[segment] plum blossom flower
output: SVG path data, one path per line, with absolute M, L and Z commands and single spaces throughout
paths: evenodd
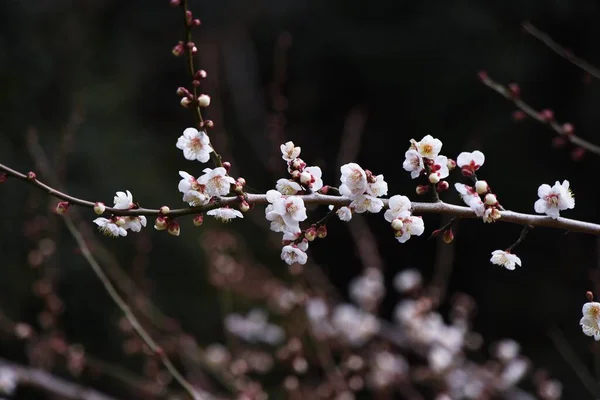
M 421 217 L 415 216 L 410 216 L 403 218 L 398 218 L 392 221 L 394 227 L 394 221 L 401 220 L 402 224 L 396 232 L 396 238 L 400 243 L 404 243 L 409 240 L 413 236 L 420 236 L 424 231 L 424 223 Z
M 409 149 L 405 154 L 405 160 L 403 163 L 403 168 L 407 171 L 411 173 L 411 178 L 416 179 L 422 172 L 425 168 L 424 164 L 423 159 L 415 149 Z
M 279 147 L 282 153 L 282 159 L 289 162 L 295 159 L 296 158 L 298 158 L 301 152 L 301 147 L 299 146 L 295 146 L 293 142 L 289 141 Z
M 205 214 L 212 216 L 221 221 L 225 223 L 230 222 L 231 219 L 238 218 L 243 218 L 243 214 L 238 210 L 232 209 L 228 207 L 219 208 L 210 210 Z
M 269 205 L 265 210 L 265 216 L 267 220 L 271 222 L 270 229 L 275 232 L 284 232 L 297 233 L 301 231 L 298 221 L 286 222 L 283 217 L 280 213 L 274 211 L 274 205 Z
M 337 334 L 350 344 L 354 346 L 361 346 L 380 330 L 380 324 L 377 318 L 372 314 L 361 310 L 349 304 L 341 304 L 334 309 L 332 317 L 332 324 Z
M 366 173 L 357 163 L 348 163 L 340 167 L 341 175 L 341 184 L 339 190 L 341 194 L 350 198 L 353 198 L 362 194 L 366 191 L 368 185 Z
M 455 188 L 460 195 L 464 203 L 466 204 L 474 211 L 476 215 L 480 217 L 484 216 L 485 210 L 485 205 L 481 199 L 479 195 L 473 187 L 459 183 L 455 183 Z
M 114 198 L 114 207 L 115 209 L 124 210 L 130 209 L 133 205 L 133 198 L 131 192 L 127 190 L 126 193 L 121 191 L 117 192 L 116 191 L 116 196 Z
M 402 218 L 406 217 L 410 215 L 411 203 L 408 197 L 400 195 L 395 195 L 390 198 L 388 203 L 389 209 L 385 211 L 384 216 L 385 220 L 389 222 L 397 218 Z
M 289 225 L 293 225 L 299 222 L 303 221 L 307 219 L 306 208 L 303 201 L 302 197 L 292 196 L 283 198 L 273 203 L 273 211 L 281 215 L 285 222 Z
M 393 283 L 394 288 L 400 293 L 405 293 L 419 287 L 422 283 L 422 275 L 417 269 L 413 268 L 409 268 L 399 272 L 394 278 Z
M 211 197 L 214 196 L 226 196 L 230 191 L 230 186 L 235 183 L 234 178 L 227 176 L 227 172 L 225 168 L 221 167 L 218 167 L 214 169 L 207 168 L 203 170 L 204 174 L 198 178 L 198 183 L 205 186 L 205 193 Z
M 448 160 L 446 156 L 436 156 L 432 163 L 430 167 L 430 182 L 431 180 L 431 174 L 435 174 L 437 182 L 442 179 L 448 177 L 449 173 L 448 164 Z
M 364 309 L 370 309 L 375 306 L 382 298 L 385 294 L 385 286 L 383 276 L 379 269 L 370 267 L 364 270 L 362 274 L 351 280 L 349 286 L 349 295 L 351 299 Z
M 516 265 L 521 266 L 521 259 L 517 256 L 507 251 L 500 250 L 496 250 L 491 253 L 492 255 L 490 262 L 496 265 L 502 266 L 509 270 L 514 270 Z
M 316 166 L 312 166 L 310 167 L 306 167 L 300 175 L 300 179 L 301 183 L 310 189 L 315 192 L 319 190 L 323 187 L 322 174 L 320 167 Z
M 366 195 L 357 195 L 351 203 L 350 206 L 356 213 L 362 213 L 367 212 L 376 213 L 380 212 L 384 205 L 382 200 L 372 196 Z
M 600 303 L 596 302 L 588 302 L 583 305 L 582 310 L 583 317 L 581 318 L 580 323 L 584 334 L 588 336 L 593 336 L 596 341 L 600 341 Z
M 191 206 L 199 206 L 207 204 L 211 198 L 205 192 L 205 186 L 198 183 L 196 179 L 185 171 L 179 171 L 179 173 L 182 178 L 178 185 L 178 189 L 183 195 L 182 201 L 186 202 Z
M 204 163 L 210 159 L 210 153 L 213 152 L 208 135 L 203 131 L 199 131 L 194 128 L 186 128 L 184 131 L 182 136 L 178 138 L 176 147 L 183 150 L 184 157 L 188 160 L 197 160 Z
M 346 222 L 351 220 L 352 218 L 352 210 L 348 207 L 343 206 L 345 207 L 340 207 L 336 212 L 337 215 L 340 220 Z
M 442 142 L 438 139 L 434 138 L 430 135 L 426 135 L 421 141 L 417 142 L 412 142 L 419 155 L 424 158 L 434 159 L 438 156 L 440 151 L 442 147 Z
M 557 180 L 552 188 L 547 184 L 542 184 L 538 189 L 539 200 L 535 201 L 534 208 L 537 213 L 544 213 L 554 219 L 558 219 L 560 210 L 573 209 L 575 205 L 575 201 L 572 192 L 569 188 L 569 181 L 565 180 L 560 184 Z
M 460 153 L 456 161 L 457 165 L 461 168 L 463 175 L 467 176 L 471 176 L 484 164 L 485 160 L 484 154 L 480 151 L 476 151 L 472 152 L 464 152 Z
M 112 237 L 127 236 L 127 231 L 123 227 L 116 224 L 113 220 L 102 217 L 98 217 L 93 221 L 98 227 L 101 233 L 105 234 L 104 235 Z
M 375 197 L 379 197 L 387 195 L 388 185 L 386 181 L 384 181 L 384 176 L 381 174 L 376 176 L 372 176 L 373 181 L 368 183 L 366 190 L 368 194 Z
M 297 246 L 293 245 L 287 245 L 282 248 L 281 259 L 285 261 L 289 265 L 296 263 L 303 265 L 307 262 L 307 254 Z
M 125 221 L 125 224 L 121 227 L 126 230 L 130 229 L 134 232 L 140 232 L 142 227 L 145 227 L 147 223 L 147 218 L 144 216 L 135 216 L 131 217 L 124 217 Z
M 285 195 L 294 195 L 303 189 L 302 188 L 302 187 L 296 182 L 292 180 L 282 178 L 277 181 L 276 186 L 277 191 Z

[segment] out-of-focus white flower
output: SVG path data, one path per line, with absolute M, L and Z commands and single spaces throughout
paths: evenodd
M 350 281 L 349 288 L 349 294 L 350 298 L 363 308 L 368 310 L 377 305 L 385 294 L 385 287 L 382 272 L 376 268 L 367 268 L 361 275 Z
M 227 315 L 224 321 L 226 329 L 233 334 L 249 342 L 254 343 L 261 342 L 274 345 L 284 342 L 285 334 L 282 328 L 276 325 L 268 323 L 268 318 L 266 312 L 260 309 L 254 309 L 249 311 L 245 317 L 236 313 Z
M 408 364 L 404 358 L 400 356 L 384 350 L 376 353 L 371 360 L 371 368 L 367 376 L 367 380 L 370 386 L 376 389 L 380 389 L 385 388 L 397 382 L 399 377 L 408 371 Z
M 397 323 L 401 325 L 409 323 L 416 315 L 418 308 L 418 301 L 410 299 L 407 299 L 402 301 L 397 304 L 394 310 L 394 317 Z
M 289 265 L 296 263 L 303 265 L 307 262 L 307 254 L 295 245 L 287 245 L 282 248 L 281 259 L 285 261 Z
M 428 358 L 429 364 L 432 370 L 437 373 L 441 373 L 451 366 L 454 360 L 454 354 L 450 350 L 443 346 L 438 344 L 434 344 L 430 349 L 428 354 Z
M 210 210 L 205 214 L 211 216 L 225 223 L 230 222 L 231 219 L 238 218 L 243 218 L 243 214 L 238 210 L 232 209 L 228 207 L 219 208 Z
M 548 400 L 559 400 L 562 396 L 562 391 L 563 385 L 559 381 L 555 380 L 544 380 L 540 385 L 538 392 L 543 399 Z
M 473 152 L 464 152 L 460 153 L 457 159 L 457 165 L 461 168 L 464 175 L 472 176 L 485 162 L 485 157 L 483 153 L 479 151 L 475 151 Z
M 420 175 L 425 168 L 424 164 L 423 159 L 419 154 L 417 150 L 413 149 L 408 149 L 405 154 L 405 159 L 403 163 L 403 168 L 407 171 L 411 173 L 411 178 L 415 179 L 420 176 Z
M 498 386 L 502 389 L 510 388 L 518 383 L 524 377 L 527 372 L 529 368 L 530 364 L 526 359 L 522 358 L 516 358 L 507 363 L 498 380 Z
M 114 198 L 114 207 L 115 209 L 124 210 L 130 209 L 133 205 L 133 198 L 131 192 L 127 190 L 126 193 L 121 191 L 117 192 L 116 191 L 116 196 Z
M 413 236 L 420 236 L 424 231 L 424 223 L 421 217 L 417 216 L 409 216 L 405 218 L 400 218 L 403 224 L 401 229 L 396 231 L 396 238 L 400 243 L 404 243 L 409 240 Z
M 585 335 L 594 337 L 596 341 L 600 341 L 600 303 L 596 302 L 589 302 L 584 304 L 582 308 L 582 312 L 583 316 L 580 321 L 580 324 Z
M 352 213 L 351 208 L 343 206 L 345 207 L 340 207 L 336 212 L 337 215 L 340 220 L 346 222 L 351 220 L 352 218 Z
M 295 146 L 293 142 L 289 141 L 279 147 L 282 153 L 282 159 L 289 162 L 300 156 L 301 151 L 301 147 L 299 146 Z
M 232 184 L 235 184 L 235 179 L 227 175 L 226 169 L 222 167 L 218 167 L 214 169 L 207 168 L 203 170 L 204 174 L 198 178 L 198 183 L 205 186 L 205 191 L 208 196 L 226 196 L 230 191 Z
M 358 309 L 350 304 L 342 304 L 337 306 L 333 312 L 332 321 L 333 326 L 338 334 L 346 341 L 353 346 L 361 346 L 380 330 L 380 326 L 379 321 L 374 315 Z
M 405 293 L 413 290 L 421 286 L 422 282 L 422 275 L 418 270 L 414 268 L 410 268 L 399 272 L 395 277 L 393 283 L 395 289 L 400 293 Z
M 302 188 L 297 182 L 296 182 L 292 180 L 282 178 L 277 181 L 276 187 L 277 191 L 285 195 L 294 195 L 303 189 Z
M 385 211 L 384 215 L 385 221 L 391 222 L 397 218 L 405 218 L 410 215 L 411 203 L 408 197 L 400 195 L 395 195 L 390 198 L 388 203 L 389 209 Z
M 442 147 L 442 142 L 438 139 L 434 138 L 430 135 L 426 135 L 421 141 L 417 142 L 413 142 L 414 146 L 418 153 L 421 157 L 430 159 L 434 159 L 438 156 L 440 151 Z
M 496 250 L 492 252 L 492 256 L 490 260 L 491 263 L 497 265 L 502 266 L 509 270 L 514 270 L 516 265 L 521 266 L 521 261 L 519 257 L 509 252 L 501 250 Z
M 112 237 L 127 236 L 127 231 L 123 227 L 118 225 L 110 219 L 102 217 L 98 217 L 93 221 L 98 227 L 101 233 L 105 234 L 104 235 Z
M 515 358 L 519 355 L 520 350 L 520 346 L 515 340 L 509 339 L 505 339 L 496 343 L 493 347 L 493 353 L 496 358 L 501 361 L 505 363 Z
M 176 147 L 182 150 L 185 158 L 189 160 L 197 160 L 204 163 L 210 159 L 210 154 L 213 150 L 210 144 L 209 136 L 204 132 L 191 127 L 184 130 L 182 137 L 181 135 L 178 139 Z
M 544 213 L 552 218 L 557 219 L 560 211 L 568 209 L 573 209 L 575 205 L 575 201 L 572 192 L 569 188 L 569 181 L 565 180 L 560 184 L 557 180 L 552 188 L 547 184 L 542 184 L 538 189 L 539 200 L 535 201 L 534 208 L 537 213 Z
M 368 184 L 365 171 L 356 163 L 348 163 L 340 167 L 341 175 L 341 184 L 339 190 L 341 194 L 350 198 L 354 198 L 357 196 L 362 195 L 366 191 Z
M 366 191 L 370 195 L 375 197 L 379 197 L 387 195 L 388 187 L 388 183 L 384 180 L 384 176 L 382 174 L 372 177 L 376 180 L 374 182 L 368 183 Z
M 384 205 L 382 200 L 375 197 L 369 195 L 363 194 L 355 197 L 349 206 L 357 213 L 362 213 L 366 212 L 377 213 L 381 211 Z
M 8 395 L 12 395 L 15 391 L 18 385 L 19 378 L 16 371 L 12 368 L 7 366 L 2 366 L 0 369 L 0 393 Z

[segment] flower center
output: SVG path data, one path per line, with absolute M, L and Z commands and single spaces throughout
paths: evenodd
M 425 144 L 423 145 L 421 150 L 423 154 L 430 155 L 433 151 L 433 146 L 429 144 Z
M 559 200 L 558 195 L 554 194 L 550 194 L 545 197 L 546 202 L 551 205 L 553 206 L 557 206 L 559 202 Z
M 203 147 L 203 145 L 200 139 L 201 138 L 195 138 L 190 141 L 190 147 L 191 147 L 195 150 L 201 150 Z

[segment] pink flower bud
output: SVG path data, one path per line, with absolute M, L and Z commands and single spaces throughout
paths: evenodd
M 396 231 L 398 231 L 402 229 L 403 227 L 403 223 L 401 219 L 397 218 L 391 222 L 391 224 L 392 228 Z
M 203 108 L 205 108 L 209 106 L 210 104 L 210 98 L 208 95 L 204 94 L 203 94 L 198 97 L 198 105 Z
M 2 172 L 1 174 L 0 172 L 0 184 L 6 182 L 7 178 L 8 180 L 8 176 L 7 174 Z
M 585 153 L 585 149 L 581 147 L 577 147 L 572 151 L 571 156 L 574 161 L 578 161 L 582 159 Z
M 163 230 L 167 228 L 168 224 L 168 219 L 164 217 L 160 216 L 156 218 L 154 228 L 157 230 Z
M 103 202 L 96 202 L 94 206 L 94 211 L 97 215 L 101 215 L 105 212 L 106 208 Z
M 174 7 L 176 7 L 180 5 L 180 0 L 170 0 L 170 5 Z
M 36 174 L 34 172 L 30 171 L 27 174 L 27 178 L 30 180 L 35 180 L 36 178 Z
M 313 226 L 312 226 L 306 230 L 304 235 L 307 240 L 310 241 L 314 241 L 317 235 L 317 229 Z
M 428 178 L 431 183 L 435 184 L 439 182 L 440 180 L 439 175 L 436 173 L 431 173 Z
M 444 191 L 448 189 L 449 187 L 449 183 L 446 181 L 440 181 L 436 186 L 436 191 L 439 193 Z
M 524 120 L 527 116 L 527 114 L 521 110 L 517 110 L 513 112 L 512 117 L 513 120 L 518 122 Z
M 486 181 L 482 180 L 478 180 L 475 184 L 475 188 L 477 193 L 480 195 L 486 194 L 489 190 L 489 186 Z
M 427 185 L 417 185 L 416 189 L 416 193 L 419 195 L 422 195 L 428 193 L 428 192 L 430 189 L 431 188 Z
M 248 202 L 244 200 L 244 201 L 241 202 L 239 206 L 240 211 L 246 213 L 244 212 L 248 212 L 250 210 L 250 206 Z
M 56 213 L 59 214 L 64 214 L 67 210 L 70 205 L 68 202 L 64 201 L 60 202 L 59 202 L 56 207 Z
M 225 168 L 227 172 L 229 172 L 231 168 L 231 163 L 226 161 L 222 163 L 223 168 Z
M 520 88 L 518 84 L 513 82 L 514 83 L 509 83 L 508 88 L 509 92 L 513 98 L 514 99 L 518 99 L 520 96 Z
M 183 107 L 188 108 L 192 102 L 189 97 L 183 97 L 180 101 L 180 103 Z
M 562 125 L 562 129 L 565 135 L 573 135 L 574 133 L 574 126 L 570 123 L 566 123 Z
M 172 50 L 172 54 L 177 57 L 181 56 L 184 54 L 185 50 L 183 43 L 184 42 L 180 42 L 175 46 L 174 46 Z
M 328 193 L 330 187 L 328 185 L 324 185 L 318 192 L 325 195 L 326 194 Z
M 174 236 L 179 236 L 180 234 L 180 226 L 177 221 L 173 221 L 167 226 L 168 233 Z
M 485 81 L 489 79 L 487 72 L 483 70 L 482 70 L 478 72 L 478 78 L 483 81 Z
M 327 229 L 325 225 L 322 225 L 317 228 L 317 237 L 322 239 L 326 237 L 327 235 Z
M 444 233 L 442 237 L 444 242 L 448 244 L 452 242 L 454 239 L 454 235 L 452 229 L 447 229 Z
M 552 139 L 552 143 L 553 147 L 557 148 L 561 148 L 565 146 L 567 141 L 566 140 L 564 136 L 556 136 Z
M 449 170 L 450 171 L 451 171 L 457 166 L 456 161 L 450 158 L 448 158 L 447 167 Z
M 189 91 L 186 88 L 182 87 L 178 87 L 176 94 L 181 97 L 184 96 L 188 96 L 190 95 Z
M 207 72 L 204 70 L 199 70 L 195 73 L 194 77 L 199 80 L 204 79 L 207 77 Z
M 161 207 L 160 208 L 159 210 L 162 215 L 165 215 L 169 213 L 170 212 L 170 208 L 167 206 L 165 205 Z
M 544 122 L 549 122 L 553 120 L 554 120 L 554 115 L 553 111 L 548 109 L 543 109 L 539 114 L 540 119 Z
M 206 128 L 206 129 L 210 129 L 214 128 L 214 122 L 212 120 L 208 120 L 203 121 L 202 126 Z
M 201 226 L 203 223 L 204 218 L 202 214 L 198 214 L 200 215 L 196 215 L 193 219 L 193 222 L 195 226 Z

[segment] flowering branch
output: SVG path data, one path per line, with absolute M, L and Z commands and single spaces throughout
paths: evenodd
M 537 28 L 526 20 L 522 25 L 523 29 L 537 39 L 542 42 L 553 51 L 557 54 L 596 78 L 600 79 L 600 70 L 582 59 L 576 56 L 570 51 L 566 49 L 556 42 L 548 35 Z
M 529 105 L 520 98 L 520 91 L 518 85 L 512 84 L 506 87 L 491 79 L 485 71 L 481 71 L 478 75 L 482 83 L 498 93 L 510 101 L 525 114 L 539 122 L 548 126 L 557 133 L 561 137 L 565 138 L 573 144 L 594 154 L 600 155 L 600 146 L 591 143 L 574 134 L 574 128 L 572 124 L 568 123 L 560 124 L 554 118 L 554 113 L 550 110 L 546 110 L 538 111 Z

